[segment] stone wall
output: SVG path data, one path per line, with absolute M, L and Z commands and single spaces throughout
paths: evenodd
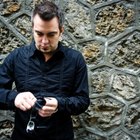
M 87 63 L 88 68 L 91 104 L 87 111 L 81 115 L 72 117 L 75 130 L 75 139 L 80 140 L 140 140 L 140 62 L 140 0 L 60 0 L 51 0 L 60 5 L 64 12 L 66 17 L 65 26 L 65 32 L 62 38 L 63 43 L 73 48 L 82 52 Z M 34 6 L 40 0 L 0 0 L 0 64 L 8 53 L 14 49 L 30 42 L 32 38 L 31 31 L 30 14 Z M 9 135 L 9 130 L 11 133 L 13 126 L 13 115 L 8 115 L 8 112 L 2 112 L 0 123 L 0 137 L 4 137 L 8 139 Z

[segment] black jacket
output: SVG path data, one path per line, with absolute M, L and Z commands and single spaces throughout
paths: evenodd
M 5 57 L 4 63 L 0 67 L 0 109 L 9 109 L 15 111 L 15 126 L 13 134 L 13 140 L 25 140 L 32 139 L 43 140 L 43 138 L 49 140 L 73 140 L 73 131 L 72 124 L 71 115 L 78 115 L 84 112 L 88 108 L 89 104 L 88 86 L 87 69 L 84 59 L 80 52 L 63 46 L 59 43 L 57 50 L 49 61 L 45 62 L 42 53 L 37 50 L 33 41 L 30 45 L 19 48 L 10 53 L 6 59 Z M 31 135 L 26 132 L 26 127 L 30 116 L 31 110 L 25 112 L 18 109 L 14 106 L 14 100 L 17 94 L 24 91 L 29 91 L 33 93 L 37 97 L 55 97 L 58 101 L 58 112 L 54 114 L 49 118 L 42 118 L 37 115 L 36 120 L 36 126 L 46 126 L 42 128 L 36 128 L 35 134 Z M 15 82 L 16 90 L 11 90 L 13 82 Z

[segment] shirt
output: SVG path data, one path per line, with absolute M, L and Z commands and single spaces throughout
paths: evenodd
M 89 102 L 87 67 L 84 58 L 80 52 L 62 45 L 59 41 L 58 47 L 51 58 L 46 62 L 43 55 L 40 51 L 36 49 L 34 40 L 30 45 L 27 45 L 16 49 L 12 52 L 5 58 L 4 62 L 0 67 L 0 109 L 6 109 L 15 110 L 15 125 L 13 135 L 13 140 L 19 139 L 24 140 L 29 138 L 35 139 L 37 136 L 31 136 L 26 132 L 26 128 L 30 115 L 31 111 L 22 111 L 18 109 L 14 106 L 14 100 L 17 94 L 21 92 L 29 91 L 33 93 L 37 97 L 55 97 L 58 101 L 58 112 L 52 115 L 47 121 L 43 118 L 39 117 L 36 123 L 40 125 L 41 124 L 47 127 L 40 131 L 38 128 L 36 134 L 45 138 L 56 140 L 61 139 L 59 140 L 63 140 L 73 139 L 73 135 L 71 115 L 78 115 L 84 112 L 88 108 L 90 101 Z M 16 89 L 12 89 L 13 82 L 15 81 Z

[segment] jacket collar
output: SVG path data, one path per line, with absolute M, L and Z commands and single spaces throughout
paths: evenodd
M 60 43 L 59 41 L 58 46 L 54 54 L 58 54 L 60 56 L 64 56 L 66 51 L 64 46 L 63 46 L 61 42 Z M 35 42 L 34 40 L 33 40 L 30 45 L 30 49 L 29 56 L 31 57 L 37 53 L 38 52 L 40 52 L 36 49 Z

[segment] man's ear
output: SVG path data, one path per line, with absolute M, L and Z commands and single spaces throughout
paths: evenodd
M 60 33 L 61 35 L 64 31 L 64 26 L 60 27 Z

